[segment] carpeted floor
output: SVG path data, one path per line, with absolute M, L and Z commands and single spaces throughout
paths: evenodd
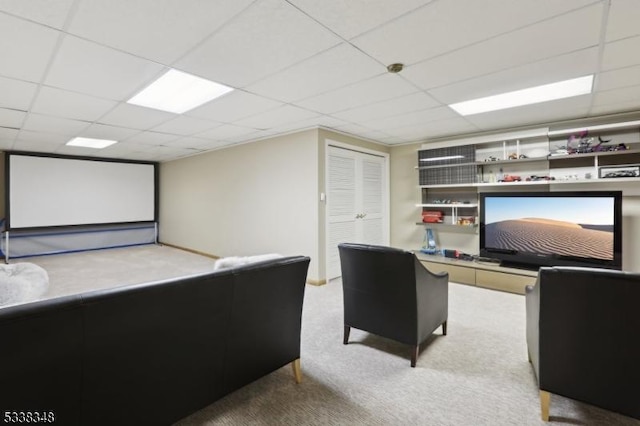
M 334 280 L 323 286 L 307 286 L 303 311 L 301 361 L 304 378 L 302 384 L 295 384 L 290 366 L 286 366 L 229 395 L 179 422 L 175 426 L 211 425 L 545 425 L 540 419 L 538 391 L 532 369 L 527 360 L 525 337 L 525 308 L 523 296 L 455 284 L 450 284 L 448 334 L 442 337 L 440 328 L 423 347 L 415 369 L 410 367 L 408 347 L 352 328 L 350 345 L 342 345 L 342 290 L 340 280 Z M 45 298 L 123 284 L 158 280 L 208 271 L 214 266 L 212 259 L 168 247 L 144 246 L 138 247 L 27 259 L 47 269 L 51 286 Z M 640 426 L 640 421 L 555 395 L 551 399 L 551 425 L 601 425 Z

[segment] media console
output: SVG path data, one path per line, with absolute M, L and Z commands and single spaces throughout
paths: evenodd
M 416 252 L 417 257 L 431 272 L 440 272 L 445 271 L 449 273 L 449 280 L 453 282 L 519 294 L 525 294 L 525 286 L 535 284 L 537 276 L 537 271 L 504 267 L 494 263 L 461 260 Z

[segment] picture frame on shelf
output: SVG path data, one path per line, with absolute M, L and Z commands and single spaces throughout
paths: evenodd
M 634 164 L 630 165 L 604 166 L 599 167 L 598 172 L 599 178 L 609 178 L 640 177 L 640 164 Z

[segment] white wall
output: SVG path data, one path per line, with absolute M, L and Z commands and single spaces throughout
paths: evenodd
M 160 164 L 160 242 L 187 248 L 222 257 L 270 253 L 311 256 L 308 278 L 312 281 L 320 279 L 318 258 L 318 147 L 317 129 L 241 145 Z

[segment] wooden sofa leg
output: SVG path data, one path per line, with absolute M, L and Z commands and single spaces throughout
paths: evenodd
M 343 344 L 345 345 L 349 344 L 348 343 L 350 332 L 350 326 L 345 325 L 344 328 L 344 333 Z
M 419 352 L 419 345 L 414 345 L 416 346 L 412 347 L 411 360 L 411 367 L 415 368 L 417 359 Z
M 294 376 L 296 383 L 300 384 L 302 380 L 302 376 L 300 364 L 300 358 L 298 358 L 291 363 Z
M 549 420 L 550 397 L 551 395 L 549 392 L 540 390 L 539 395 L 540 393 L 541 413 L 541 417 L 543 421 L 548 422 Z
M 442 323 L 442 334 L 446 336 L 447 334 L 447 321 L 446 321 Z

